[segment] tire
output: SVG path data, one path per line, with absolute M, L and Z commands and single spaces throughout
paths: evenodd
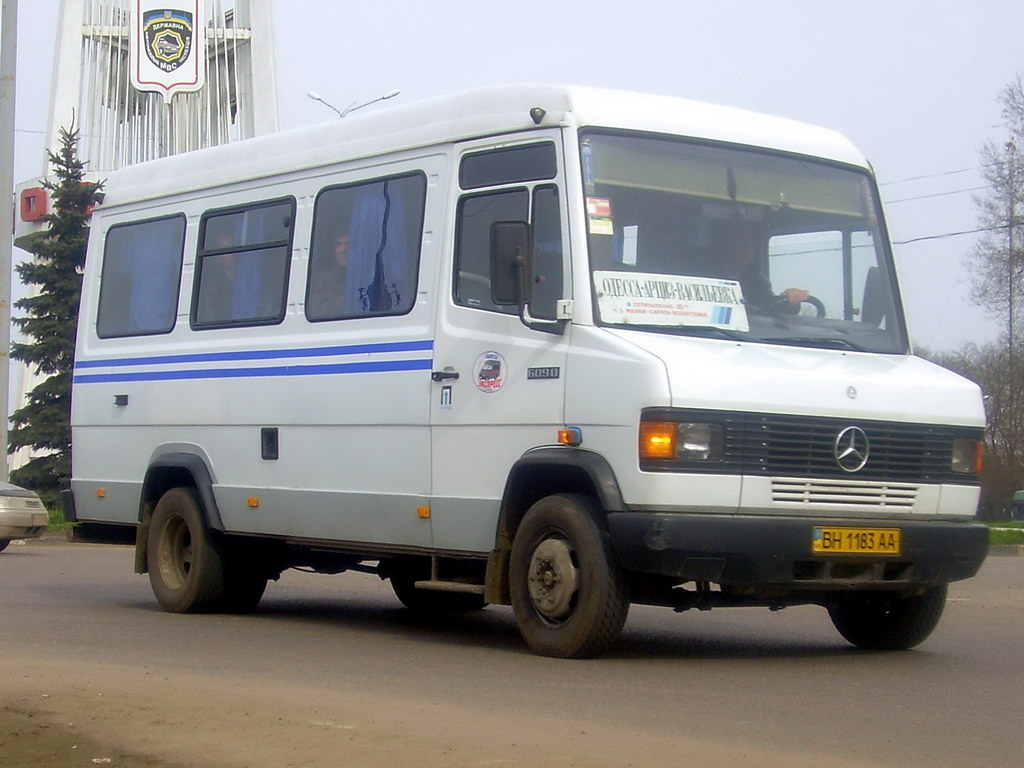
M 483 609 L 487 605 L 482 594 L 478 594 L 417 589 L 414 585 L 415 581 L 429 578 L 429 567 L 419 569 L 413 564 L 394 564 L 391 569 L 389 580 L 396 595 L 406 608 L 416 613 L 426 615 L 469 612 Z
M 845 597 L 828 607 L 829 613 L 835 627 L 846 640 L 857 647 L 868 650 L 906 650 L 923 642 L 935 629 L 942 615 L 947 594 L 947 585 L 942 585 L 928 589 L 919 595 L 904 597 L 894 593 L 882 592 L 859 593 Z
M 598 523 L 602 512 L 596 500 L 583 495 L 557 495 L 542 498 L 529 509 L 517 532 L 512 547 L 509 577 L 512 608 L 521 635 L 532 650 L 541 655 L 560 658 L 586 658 L 603 654 L 618 638 L 628 613 L 629 597 L 625 575 L 612 553 L 607 535 Z
M 225 572 L 222 550 L 205 524 L 198 499 L 191 488 L 178 487 L 167 491 L 159 501 L 153 514 L 147 538 L 148 568 L 151 586 L 159 604 L 166 611 L 176 613 L 193 613 L 214 611 L 221 607 L 225 594 Z
M 13 541 L 9 538 L 0 538 L 0 552 L 6 549 L 9 544 Z
M 266 589 L 269 578 L 253 568 L 233 558 L 229 558 L 225 568 L 224 593 L 220 606 L 225 612 L 241 614 L 253 612 L 257 607 Z

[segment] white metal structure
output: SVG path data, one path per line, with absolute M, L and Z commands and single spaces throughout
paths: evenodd
M 78 152 L 91 180 L 102 180 L 112 171 L 136 163 L 276 132 L 279 126 L 271 0 L 206 0 L 205 86 L 199 91 L 175 94 L 169 102 L 158 92 L 143 92 L 132 87 L 129 75 L 129 17 L 138 0 L 62 0 L 57 31 L 46 148 L 55 151 L 60 145 L 60 130 L 74 126 L 80 133 Z M 15 240 L 21 242 L 41 229 L 41 216 L 50 210 L 47 195 L 36 177 L 17 185 Z M 42 176 L 50 176 L 49 164 L 44 156 Z
M 59 146 L 59 129 L 75 123 L 83 134 L 79 153 L 92 172 L 100 174 L 147 160 L 213 146 L 278 131 L 278 121 L 273 30 L 270 0 L 207 0 L 206 88 L 198 92 L 177 94 L 168 105 L 160 93 L 138 91 L 131 87 L 128 68 L 129 15 L 137 0 L 62 0 L 56 61 L 54 70 L 48 147 Z
M 677 607 L 822 604 L 845 637 L 864 647 L 904 648 L 924 640 L 939 619 L 948 581 L 972 576 L 986 553 L 987 531 L 974 523 L 984 410 L 976 386 L 910 355 L 887 237 L 871 171 L 857 149 L 835 132 L 737 110 L 635 93 L 527 85 L 486 88 L 127 168 L 112 176 L 92 229 L 74 377 L 74 474 L 68 512 L 81 523 L 135 527 L 138 570 L 148 572 L 158 600 L 168 610 L 250 609 L 283 567 L 375 568 L 411 608 L 442 611 L 510 601 L 526 641 L 541 654 L 576 657 L 601 652 L 618 634 L 630 601 Z
M 74 126 L 80 133 L 78 156 L 86 164 L 87 178 L 98 182 L 115 170 L 136 163 L 233 142 L 279 131 L 279 122 L 271 0 L 204 0 L 205 50 L 201 53 L 205 69 L 205 86 L 199 91 L 175 94 L 169 101 L 160 93 L 135 90 L 129 75 L 129 21 L 138 0 L 61 0 L 57 31 L 46 148 L 55 151 L 60 145 L 60 130 Z M 42 216 L 51 210 L 48 194 L 36 177 L 16 186 L 15 243 L 25 248 L 27 239 L 43 230 Z M 18 386 L 20 403 L 40 381 L 39 377 L 22 367 Z M 15 468 L 29 459 L 30 451 L 23 449 L 10 458 Z M 43 158 L 43 176 L 52 177 L 48 162 Z

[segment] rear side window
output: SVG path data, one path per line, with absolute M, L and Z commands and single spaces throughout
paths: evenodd
M 289 199 L 210 213 L 203 217 L 200 230 L 200 245 L 197 257 L 192 309 L 192 326 L 198 328 L 279 323 L 284 318 L 287 289 L 288 267 L 294 220 L 294 201 Z
M 186 220 L 183 215 L 115 226 L 109 230 L 105 239 L 96 333 L 102 338 L 163 334 L 173 329 L 177 312 Z
M 425 175 L 418 173 L 325 189 L 316 200 L 305 306 L 307 319 L 313 321 L 408 313 L 412 308 L 415 299 L 423 224 L 426 184 Z

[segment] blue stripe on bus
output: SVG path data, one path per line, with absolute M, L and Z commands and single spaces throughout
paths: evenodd
M 84 360 L 75 363 L 76 369 L 153 365 L 169 365 L 185 363 L 223 362 L 318 357 L 340 355 L 373 354 L 418 351 L 431 351 L 433 347 L 433 340 L 306 348 L 275 350 L 249 350 L 233 352 L 221 352 L 110 359 Z
M 307 376 L 341 374 L 431 370 L 432 359 L 414 359 L 372 362 L 344 363 L 300 366 L 296 365 L 271 367 L 196 369 L 183 370 L 179 369 L 142 372 L 124 372 L 105 374 L 83 374 L 74 376 L 73 381 L 77 384 L 152 381 L 214 379 L 296 376 Z

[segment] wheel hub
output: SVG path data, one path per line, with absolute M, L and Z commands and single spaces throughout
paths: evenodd
M 578 587 L 578 573 L 572 558 L 572 549 L 564 539 L 550 538 L 541 542 L 534 550 L 530 561 L 528 575 L 528 589 L 531 600 L 536 610 L 544 617 L 551 620 L 565 619 L 572 611 L 573 599 Z
M 157 566 L 166 585 L 173 589 L 181 589 L 188 577 L 192 563 L 192 540 L 186 523 L 180 517 L 169 522 L 162 533 L 157 552 Z

